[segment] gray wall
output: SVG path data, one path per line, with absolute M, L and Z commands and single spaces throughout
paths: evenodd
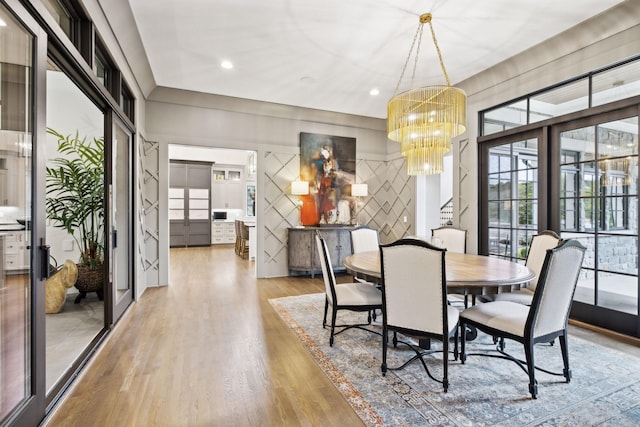
M 382 120 L 232 98 L 158 87 L 150 96 L 146 105 L 146 123 L 149 139 L 162 145 L 175 144 L 253 150 L 258 152 L 257 197 L 257 239 L 256 270 L 257 277 L 284 276 L 288 274 L 287 257 L 287 228 L 299 224 L 297 197 L 290 195 L 290 182 L 299 177 L 300 163 L 299 132 L 307 132 L 356 138 L 357 181 L 368 183 L 370 196 L 365 199 L 358 216 L 359 220 L 380 229 L 382 241 L 391 241 L 413 232 L 415 204 L 413 179 L 406 176 L 403 160 L 386 139 L 386 122 Z M 168 161 L 161 160 L 160 177 L 168 175 Z M 167 188 L 161 183 L 161 201 Z M 407 223 L 401 221 L 406 215 Z M 167 231 L 161 227 L 160 234 Z

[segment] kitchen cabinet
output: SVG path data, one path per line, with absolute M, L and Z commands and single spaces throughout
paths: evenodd
M 222 166 L 214 165 L 212 168 L 211 190 L 212 204 L 212 209 L 243 209 L 244 197 L 245 191 L 243 175 L 243 171 L 240 167 Z
M 212 227 L 211 244 L 235 244 L 235 221 L 212 221 Z
M 3 252 L 4 268 L 7 272 L 12 271 L 19 271 L 29 269 L 28 253 L 26 240 L 27 236 L 26 231 L 22 230 L 18 231 L 2 231 L 3 237 Z
M 315 239 L 316 232 L 319 232 L 326 242 L 334 271 L 344 271 L 345 269 L 342 263 L 343 259 L 351 254 L 351 240 L 350 231 L 354 227 L 297 227 L 288 229 L 288 266 L 290 273 L 297 272 L 310 273 L 313 278 L 316 272 L 321 272 L 321 266 Z

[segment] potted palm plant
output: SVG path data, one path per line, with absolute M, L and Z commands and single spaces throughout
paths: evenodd
M 101 300 L 103 296 L 104 270 L 104 240 L 105 236 L 104 223 L 104 139 L 80 137 L 78 133 L 68 135 L 64 135 L 48 127 L 47 133 L 57 138 L 59 157 L 49 160 L 46 169 L 46 212 L 52 226 L 63 229 L 73 238 L 81 252 L 78 262 L 78 278 L 75 286 L 81 292 L 75 302 L 77 303 L 89 292 L 96 291 Z

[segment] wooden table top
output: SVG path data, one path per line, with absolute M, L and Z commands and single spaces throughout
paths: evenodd
M 448 288 L 462 290 L 470 294 L 482 294 L 497 293 L 519 288 L 521 284 L 526 283 L 535 277 L 534 273 L 524 265 L 497 258 L 487 256 L 446 252 L 445 259 L 447 283 Z M 373 251 L 354 254 L 345 258 L 343 263 L 348 273 L 376 282 L 381 282 L 381 273 L 379 251 Z

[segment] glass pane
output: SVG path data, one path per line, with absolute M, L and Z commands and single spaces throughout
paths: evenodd
M 499 193 L 498 198 L 501 200 L 506 200 L 512 198 L 511 185 L 511 173 L 502 173 L 499 177 L 499 186 L 498 191 Z
M 587 270 L 583 268 L 579 277 L 577 285 L 574 296 L 574 300 L 580 302 L 591 305 L 595 304 L 595 273 L 591 270 Z
M 600 270 L 605 270 L 609 272 L 614 272 L 632 274 L 637 274 L 637 245 L 638 241 L 637 236 L 611 235 L 599 235 L 597 240 L 598 256 L 598 263 L 597 268 Z
M 582 165 L 582 170 L 583 172 L 581 178 L 582 178 L 580 186 L 580 196 L 585 197 L 591 197 L 595 196 L 597 192 L 596 187 L 596 181 L 595 174 L 596 168 L 594 162 L 590 162 Z
M 558 87 L 532 97 L 530 100 L 530 113 L 529 122 L 533 123 L 588 108 L 588 104 L 589 82 L 587 78 Z
M 560 134 L 561 148 L 561 154 L 564 160 L 563 164 L 576 162 L 577 161 L 586 161 L 595 159 L 595 127 L 586 127 L 584 128 L 576 129 L 563 132 Z
M 0 51 L 0 420 L 4 419 L 31 394 L 31 320 L 32 315 L 31 272 L 29 247 L 31 240 L 30 222 L 32 161 L 32 138 L 29 114 L 32 110 L 33 86 L 31 80 L 33 73 L 33 38 L 0 2 L 0 19 L 5 25 L 0 28 L 0 41 L 3 47 Z
M 489 179 L 488 200 L 497 200 L 499 196 L 499 176 L 495 175 L 491 175 L 490 174 Z
M 527 124 L 527 100 L 521 100 L 511 104 L 488 111 L 483 114 L 483 135 L 487 135 Z
M 628 98 L 634 96 L 640 95 L 640 61 L 636 61 L 594 75 L 592 79 L 592 105 L 596 106 L 619 100 Z
M 43 3 L 46 9 L 51 13 L 55 20 L 60 26 L 63 31 L 71 41 L 72 37 L 72 19 L 70 14 L 62 4 L 57 0 L 43 0 Z
M 46 240 L 51 245 L 52 265 L 62 275 L 64 264 L 75 266 L 78 273 L 76 282 L 68 287 L 61 296 L 59 305 L 48 307 L 46 318 L 46 391 L 51 391 L 59 380 L 63 379 L 80 356 L 104 327 L 104 274 L 105 221 L 108 217 L 104 211 L 104 114 L 73 82 L 50 61 L 46 76 L 47 94 L 47 126 L 49 130 L 46 141 L 47 191 L 45 202 L 47 214 Z M 83 160 L 81 173 L 70 174 L 68 170 L 76 168 L 78 158 Z M 66 170 L 65 176 L 73 175 L 76 179 L 60 179 L 55 170 Z M 78 226 L 66 227 L 65 222 L 72 218 Z
M 637 314 L 638 284 L 638 278 L 635 276 L 631 276 L 616 274 L 605 272 L 598 272 L 598 279 L 597 305 L 603 307 L 635 315 Z
M 499 218 L 500 209 L 502 202 L 489 202 L 488 204 L 489 220 L 489 225 L 492 226 L 498 226 L 500 225 Z

